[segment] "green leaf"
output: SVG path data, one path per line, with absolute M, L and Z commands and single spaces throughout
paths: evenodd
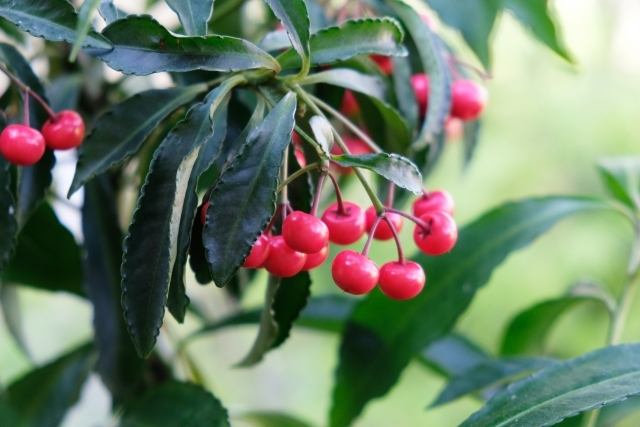
M 469 46 L 480 60 L 485 67 L 489 69 L 490 61 L 489 38 L 495 23 L 500 6 L 500 1 L 492 0 L 426 0 L 429 6 L 437 12 L 441 20 L 447 25 L 458 29 Z
M 12 39 L 17 43 L 22 44 L 20 45 L 25 45 L 26 40 L 26 36 L 16 25 L 4 18 L 0 17 L 0 30 L 7 36 Z
M 272 306 L 274 319 L 277 325 L 277 333 L 275 339 L 270 348 L 277 348 L 287 339 L 295 321 L 296 321 L 305 307 L 310 296 L 311 279 L 308 272 L 303 271 L 292 277 L 281 279 L 280 287 L 277 289 Z
M 420 352 L 421 361 L 433 368 L 443 375 L 449 377 L 457 376 L 489 360 L 490 356 L 475 344 L 465 337 L 456 333 L 452 333 L 431 343 Z
M 422 194 L 422 177 L 417 167 L 409 160 L 396 154 L 380 153 L 371 153 L 373 154 L 355 155 L 335 155 L 330 158 L 339 165 L 345 167 L 359 167 L 368 169 L 377 173 L 400 187 L 408 190 L 417 195 Z
M 72 234 L 60 223 L 51 207 L 47 204 L 42 204 L 33 214 L 19 233 L 14 257 L 0 275 L 3 281 L 53 291 L 66 291 L 80 296 L 84 294 L 82 287 L 83 279 L 81 259 L 81 251 Z
M 101 0 L 98 10 L 100 14 L 108 25 L 117 20 L 125 17 L 126 13 L 118 9 L 114 4 L 114 0 Z
M 280 71 L 279 65 L 271 56 L 245 40 L 226 36 L 213 35 L 206 37 L 184 37 L 174 35 L 148 15 L 130 15 L 108 25 L 102 32 L 110 40 L 114 47 L 110 50 L 102 49 L 86 49 L 87 53 L 104 62 L 115 70 L 126 74 L 143 75 L 166 71 L 184 72 L 196 70 L 219 71 L 225 72 L 261 68 Z
M 288 35 L 286 31 L 282 30 L 275 30 L 267 33 L 260 41 L 256 46 L 267 52 L 276 52 L 284 50 L 291 48 L 291 42 Z
M 515 378 L 524 376 L 556 363 L 558 361 L 553 359 L 520 357 L 522 358 L 491 359 L 486 361 L 459 375 L 452 378 L 444 389 L 430 406 L 435 407 L 452 401 L 471 393 L 478 392 L 486 388 L 510 382 Z
M 11 179 L 9 169 L 9 164 L 4 158 L 0 156 L 0 272 L 8 264 L 14 253 L 16 242 L 16 235 L 18 231 L 18 225 L 14 214 L 16 206 L 11 190 Z M 2 123 L 2 128 L 4 128 L 4 123 Z
M 557 363 L 529 377 L 516 382 L 496 394 L 486 405 L 460 425 L 460 427 L 493 427 L 504 426 L 535 427 L 551 425 L 582 412 L 621 401 L 632 395 L 640 394 L 640 344 L 632 344 L 605 348 L 562 363 Z
M 631 208 L 640 211 L 640 157 L 636 156 L 634 157 L 631 156 L 627 157 L 603 158 L 598 164 L 599 171 L 606 187 L 615 198 Z
M 310 24 L 309 15 L 306 4 L 303 0 L 265 0 L 286 31 L 293 47 L 300 57 L 303 64 L 309 65 L 311 56 L 310 47 Z
M 192 226 L 194 221 L 200 222 L 200 217 L 195 216 L 198 204 L 197 184 L 200 177 L 220 155 L 223 141 L 226 135 L 227 117 L 227 107 L 229 99 L 228 93 L 229 87 L 223 84 L 212 92 L 208 97 L 208 102 L 212 105 L 209 108 L 212 115 L 212 128 L 213 134 L 202 145 L 187 185 L 178 234 L 176 259 L 172 271 L 167 304 L 168 309 L 177 321 L 182 323 L 190 300 L 186 295 L 185 278 L 185 270 L 190 243 Z
M 481 124 L 481 120 L 477 120 L 473 121 L 464 123 L 463 137 L 464 155 L 463 164 L 465 168 L 469 165 L 474 154 L 478 143 Z
M 312 174 L 309 173 L 304 176 L 299 177 L 287 185 L 287 193 L 290 204 L 293 210 L 300 210 L 304 212 L 310 212 L 313 203 L 314 187 L 312 183 Z M 296 157 L 296 150 L 290 148 L 288 151 L 288 171 L 290 175 L 301 169 Z
M 611 205 L 597 199 L 578 197 L 548 197 L 509 203 L 492 210 L 461 230 L 456 246 L 450 253 L 436 258 L 420 255 L 416 259 L 429 274 L 429 284 L 416 298 L 401 302 L 391 301 L 376 290 L 357 305 L 343 335 L 331 413 L 331 427 L 347 426 L 362 410 L 368 401 L 388 392 L 412 357 L 431 343 L 448 333 L 470 303 L 476 291 L 488 281 L 494 269 L 503 262 L 510 253 L 526 246 L 562 219 L 577 213 L 612 209 Z
M 607 300 L 611 298 L 605 295 L 601 287 L 585 283 L 572 288 L 566 296 L 541 302 L 519 313 L 509 324 L 502 339 L 501 354 L 506 355 L 529 354 L 545 354 L 544 344 L 548 332 L 557 319 L 564 313 L 576 306 L 588 302 L 596 302 L 601 304 L 612 311 L 614 302 Z
M 331 156 L 331 150 L 334 144 L 334 140 L 333 129 L 331 125 L 326 118 L 319 116 L 314 116 L 309 119 L 309 124 L 313 132 L 315 139 L 318 143 L 322 150 L 327 156 Z
M 398 109 L 402 117 L 406 120 L 412 136 L 418 124 L 418 107 L 414 89 L 411 83 L 412 70 L 410 62 L 407 57 L 393 57 L 393 69 L 392 80 Z
M 328 64 L 345 60 L 360 54 L 375 54 L 399 56 L 406 56 L 407 52 L 402 44 L 403 34 L 398 24 L 395 20 L 387 18 L 377 18 L 373 19 L 352 20 L 344 22 L 340 27 L 332 27 L 321 30 L 314 34 L 310 39 L 311 59 L 311 65 Z M 301 58 L 295 51 L 291 49 L 280 55 L 277 59 L 283 69 L 301 67 Z
M 50 105 L 53 111 L 72 110 L 78 110 L 78 104 L 82 89 L 84 78 L 81 73 L 71 73 L 67 74 L 63 74 L 53 79 L 45 90 L 50 101 Z
M 77 41 L 78 16 L 72 4 L 66 0 L 0 0 L 0 15 L 15 24 L 21 29 L 36 37 L 40 37 L 55 42 L 64 41 L 73 44 Z M 111 49 L 111 45 L 106 38 L 89 27 L 86 37 L 82 41 L 82 46 L 88 48 Z
M 84 0 L 78 14 L 78 20 L 76 26 L 76 39 L 68 59 L 72 62 L 76 59 L 77 55 L 80 50 L 87 35 L 91 28 L 91 21 L 93 14 L 97 8 L 99 3 L 102 0 Z
M 309 85 L 313 84 L 324 83 L 342 87 L 362 93 L 378 99 L 384 102 L 385 96 L 385 86 L 382 80 L 378 77 L 361 73 L 352 69 L 346 68 L 336 68 L 330 70 L 324 71 L 310 75 L 300 81 L 300 85 Z M 411 96 L 413 97 L 413 91 Z
M 523 26 L 531 31 L 536 38 L 547 46 L 560 56 L 570 62 L 574 62 L 558 32 L 558 25 L 550 9 L 550 3 L 546 0 L 500 0 L 501 6 L 512 12 L 515 18 L 520 21 Z
M 153 349 L 162 322 L 172 270 L 176 258 L 178 234 L 188 183 L 201 146 L 212 134 L 212 124 L 210 113 L 212 98 L 208 97 L 205 103 L 197 104 L 189 110 L 185 119 L 172 130 L 155 152 L 145 183 L 141 190 L 140 197 L 124 242 L 124 253 L 122 267 L 122 303 L 128 328 L 140 357 L 146 358 Z
M 178 16 L 186 34 L 190 36 L 205 36 L 207 33 L 207 24 L 213 12 L 213 0 L 165 0 L 167 4 Z
M 203 234 L 206 256 L 214 283 L 219 287 L 223 287 L 231 279 L 248 255 L 253 244 L 266 227 L 274 212 L 279 171 L 284 159 L 285 148 L 289 145 L 294 124 L 294 114 L 296 110 L 296 96 L 290 91 L 249 135 L 245 143 L 229 166 L 222 174 L 211 194 Z
M 140 400 L 125 408 L 119 426 L 124 427 L 179 426 L 184 427 L 230 427 L 227 411 L 218 399 L 198 385 L 189 383 L 169 382 L 150 390 Z
M 373 139 L 382 147 L 384 151 L 396 153 L 407 153 L 411 145 L 412 137 L 409 127 L 407 123 L 397 110 L 381 100 L 354 93 L 361 111 L 361 116 L 367 129 L 370 133 Z
M 8 403 L 18 416 L 20 422 L 16 425 L 22 427 L 58 427 L 62 421 L 67 410 L 78 401 L 81 389 L 96 360 L 91 345 L 85 345 L 44 366 L 32 370 L 9 386 L 6 392 L 6 399 Z
M 32 359 L 31 353 L 25 337 L 22 319 L 22 314 L 17 287 L 0 282 L 0 306 L 2 313 L 2 317 L 7 329 L 18 346 L 27 358 Z
M 122 245 L 124 236 L 120 227 L 117 209 L 116 188 L 107 175 L 101 175 L 86 185 L 84 196 L 84 204 L 82 210 L 82 224 L 85 254 L 84 267 L 85 277 L 84 288 L 93 306 L 94 314 L 93 318 L 94 338 L 98 357 L 96 369 L 112 395 L 116 406 L 135 398 L 143 389 L 141 383 L 144 370 L 128 333 L 121 307 L 120 267 L 122 260 Z
M 272 412 L 259 412 L 255 412 L 245 413 L 236 418 L 248 423 L 252 426 L 257 427 L 312 427 L 307 423 L 288 415 Z
M 20 421 L 18 416 L 5 400 L 4 394 L 0 394 L 0 419 L 8 426 L 17 426 Z
M 78 161 L 75 174 L 69 192 L 69 197 L 95 176 L 104 172 L 138 150 L 144 141 L 158 124 L 172 112 L 181 106 L 189 102 L 206 89 L 206 85 L 195 85 L 182 88 L 164 89 L 153 89 L 134 95 L 113 107 L 99 118 L 94 126 L 92 131 L 85 139 L 78 151 Z

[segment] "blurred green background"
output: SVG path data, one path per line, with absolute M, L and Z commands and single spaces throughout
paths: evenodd
M 510 200 L 546 194 L 605 194 L 594 165 L 604 156 L 640 154 L 640 4 L 633 0 L 558 0 L 553 3 L 561 21 L 563 35 L 578 64 L 571 67 L 534 40 L 508 14 L 503 16 L 494 35 L 492 80 L 486 82 L 491 95 L 475 158 L 466 170 L 461 169 L 462 145 L 453 141 L 447 145 L 445 157 L 427 183 L 428 188 L 447 188 L 457 201 L 456 221 L 463 225 L 494 206 Z M 582 280 L 596 281 L 616 292 L 621 285 L 629 255 L 632 229 L 622 218 L 613 214 L 589 214 L 565 221 L 527 249 L 513 255 L 495 273 L 457 325 L 457 329 L 490 353 L 496 353 L 507 322 L 517 313 L 536 302 L 562 294 L 571 285 Z M 249 348 L 258 328 L 249 326 L 229 329 L 196 340 L 186 348 L 207 384 L 234 416 L 253 410 L 274 410 L 290 413 L 317 426 L 324 426 L 329 408 L 339 337 L 295 328 L 290 339 L 254 369 L 232 368 Z M 30 358 L 23 354 L 0 322 L 0 384 L 4 385 L 39 364 L 91 337 L 91 309 L 88 303 L 72 296 L 21 289 L 19 295 Z M 428 411 L 424 410 L 445 384 L 441 378 L 413 362 L 390 394 L 369 404 L 355 427 L 455 426 L 481 405 L 471 397 Z M 583 305 L 560 319 L 549 338 L 548 354 L 560 357 L 572 357 L 604 345 L 607 317 L 599 306 Z M 98 378 L 93 376 L 84 389 L 81 401 L 65 420 L 64 427 L 111 426 L 110 401 Z M 191 279 L 188 291 L 193 303 L 215 319 L 231 311 L 233 302 L 221 291 L 211 286 L 202 288 Z M 175 357 L 169 345 L 199 326 L 192 317 L 181 327 L 167 315 L 158 348 L 170 360 Z M 313 273 L 313 294 L 337 292 L 326 266 Z M 374 243 L 371 257 L 380 264 L 394 257 L 393 243 Z M 640 336 L 640 317 L 634 309 L 624 335 L 626 342 Z M 241 304 L 259 306 L 264 285 L 252 287 Z M 73 170 L 66 161 L 58 167 L 61 192 L 65 192 Z M 365 196 L 354 181 L 346 189 L 346 198 L 366 204 Z M 58 205 L 59 213 L 74 229 L 74 213 Z M 401 232 L 407 248 L 413 248 L 410 226 Z M 151 11 L 162 20 L 171 15 L 162 6 Z M 126 11 L 135 12 L 135 2 L 115 2 Z M 442 31 L 455 42 L 457 35 Z

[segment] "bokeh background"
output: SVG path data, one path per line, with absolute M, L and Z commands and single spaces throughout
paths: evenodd
M 494 34 L 492 79 L 487 82 L 491 96 L 474 160 L 465 170 L 462 166 L 462 143 L 450 141 L 443 159 L 427 182 L 428 188 L 447 188 L 457 201 L 456 219 L 462 226 L 492 207 L 510 200 L 549 194 L 605 195 L 595 165 L 605 156 L 640 155 L 640 3 L 635 0 L 555 0 L 553 4 L 561 23 L 563 36 L 576 60 L 575 66 L 566 63 L 534 40 L 508 14 L 502 17 Z M 567 220 L 526 249 L 511 256 L 495 273 L 457 325 L 457 330 L 489 352 L 496 353 L 507 322 L 521 310 L 537 302 L 560 295 L 576 281 L 598 281 L 615 293 L 622 286 L 633 231 L 622 217 L 610 214 L 586 214 Z M 295 328 L 289 340 L 254 369 L 232 368 L 249 349 L 258 327 L 246 326 L 224 330 L 197 340 L 185 348 L 209 388 L 221 399 L 234 418 L 247 411 L 268 410 L 287 412 L 318 427 L 326 425 L 339 343 L 339 336 Z M 91 338 L 91 306 L 73 295 L 47 293 L 23 288 L 18 291 L 25 338 L 30 354 L 23 354 L 0 319 L 0 384 L 5 385 L 36 366 Z M 482 404 L 473 398 L 466 398 L 432 410 L 424 410 L 444 385 L 444 380 L 415 361 L 407 368 L 392 393 L 369 404 L 355 427 L 420 426 L 454 427 Z M 604 345 L 607 319 L 600 306 L 585 304 L 560 318 L 547 342 L 549 356 L 572 357 Z M 80 403 L 66 416 L 64 427 L 110 426 L 116 424 L 110 413 L 110 400 L 98 377 L 92 376 L 84 388 Z M 214 319 L 229 313 L 234 303 L 214 286 L 201 287 L 191 278 L 188 289 L 192 302 Z M 159 344 L 162 354 L 182 369 L 184 361 L 176 358 L 171 345 L 200 325 L 191 317 L 181 326 L 167 315 Z M 83 202 L 81 194 L 70 202 L 53 203 L 65 224 L 81 239 L 76 208 Z M 73 154 L 59 157 L 55 173 L 60 194 L 66 193 L 73 171 Z M 314 295 L 337 292 L 326 265 L 312 274 Z M 640 338 L 640 304 L 637 300 L 624 335 L 625 342 Z M 241 302 L 244 307 L 260 306 L 266 277 L 260 277 Z M 132 92 L 171 83 L 166 75 L 136 80 L 130 85 Z M 395 252 L 393 244 L 375 243 L 371 257 L 380 263 L 390 260 Z M 150 12 L 169 28 L 177 24 L 177 19 L 162 2 Z M 129 13 L 141 12 L 143 0 L 115 0 L 116 5 Z M 345 187 L 347 198 L 366 204 L 366 198 L 355 181 Z M 248 18 L 260 13 L 260 0 L 250 1 L 246 9 Z M 401 232 L 407 248 L 413 248 L 410 226 Z M 459 41 L 458 35 L 440 26 L 440 30 L 453 44 Z M 33 64 L 46 75 L 46 62 L 36 58 Z M 639 426 L 638 419 L 629 419 L 624 426 Z M 234 426 L 245 426 L 240 420 L 232 420 Z M 41 42 L 31 38 L 35 48 Z M 465 59 L 474 61 L 469 52 Z

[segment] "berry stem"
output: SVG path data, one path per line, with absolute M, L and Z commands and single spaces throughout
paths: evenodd
M 362 252 L 362 255 L 368 257 L 368 253 L 373 239 L 374 234 L 380 222 L 383 218 L 384 217 L 384 213 L 376 217 L 376 219 L 373 224 L 370 231 L 366 242 Z
M 278 216 L 283 208 L 283 205 L 278 204 L 275 211 L 273 216 L 269 222 L 263 233 L 264 234 L 270 234 L 272 228 L 276 221 Z
M 285 181 L 280 184 L 276 191 L 279 194 L 283 189 L 285 187 L 297 178 L 312 170 L 319 168 L 320 166 L 318 162 L 306 166 L 300 169 L 294 173 L 287 177 Z
M 0 70 L 22 91 L 29 96 L 33 97 L 37 102 L 41 105 L 48 115 L 50 119 L 55 120 L 56 115 L 46 102 L 36 93 L 34 92 L 26 85 L 16 76 L 13 73 L 12 74 L 4 63 L 0 63 Z
M 318 208 L 323 186 L 326 176 L 326 172 L 322 172 L 319 176 L 315 194 L 310 214 L 317 217 Z
M 339 186 L 339 185 L 334 175 L 330 172 L 328 172 L 330 178 L 334 186 L 335 191 L 338 205 L 338 214 L 341 215 L 346 215 L 346 213 L 344 207 L 343 200 Z
M 413 215 L 407 213 L 403 211 L 389 207 L 384 210 L 388 212 L 400 215 L 410 220 L 420 227 L 427 233 L 430 231 L 431 227 L 428 223 L 425 222 Z
M 392 232 L 397 248 L 398 257 L 398 261 L 400 265 L 405 265 L 406 261 L 401 243 L 396 229 L 392 222 L 389 218 L 385 215 L 383 219 L 386 221 Z
M 391 208 L 393 207 L 395 184 L 392 182 L 389 183 L 388 194 L 387 199 L 385 204 L 386 208 Z
M 29 127 L 30 127 L 30 120 L 29 101 L 29 97 L 28 92 L 24 92 L 23 97 L 24 98 L 23 105 L 23 122 L 24 126 Z

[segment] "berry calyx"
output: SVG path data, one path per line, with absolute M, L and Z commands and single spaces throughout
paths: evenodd
M 382 55 L 378 55 L 372 54 L 374 55 L 369 55 L 370 59 L 377 64 L 383 74 L 388 75 L 392 73 L 394 68 L 392 59 L 388 56 Z
M 325 262 L 329 255 L 329 247 L 328 245 L 318 252 L 311 254 L 307 254 L 307 258 L 305 263 L 301 271 L 308 271 L 317 268 Z
M 340 112 L 346 116 L 350 117 L 358 114 L 360 109 L 356 99 L 352 91 L 349 90 L 345 90 L 342 102 L 340 109 Z
M 11 163 L 20 166 L 29 166 L 34 164 L 40 160 L 44 154 L 46 145 L 43 135 L 37 130 L 24 125 L 14 124 L 6 127 L 0 135 L 0 153 Z
M 430 229 L 426 230 L 420 226 L 416 226 L 413 236 L 417 246 L 424 254 L 435 256 L 443 254 L 452 249 L 457 239 L 458 233 L 456 224 L 454 220 L 449 214 L 439 211 L 426 212 L 419 219 L 426 224 Z
M 324 222 L 312 215 L 299 211 L 294 211 L 285 218 L 282 227 L 282 235 L 287 245 L 294 250 L 300 252 L 307 254 L 312 254 L 318 252 L 328 244 L 329 236 L 329 230 Z
M 42 131 L 47 147 L 54 150 L 65 150 L 77 147 L 82 143 L 85 131 L 85 126 L 81 117 L 77 112 L 70 110 L 65 110 L 56 114 L 54 118 L 47 120 L 43 126 Z
M 340 211 L 338 202 L 334 203 L 327 208 L 321 217 L 322 221 L 326 224 L 329 231 L 329 241 L 339 245 L 348 245 L 356 242 L 364 235 L 366 222 L 364 212 L 357 204 L 345 201 L 343 204 L 344 211 Z
M 412 298 L 419 294 L 423 288 L 426 281 L 426 277 L 423 268 L 417 263 L 406 260 L 404 264 L 397 261 L 395 262 L 389 262 L 383 265 L 380 269 L 380 276 L 378 284 L 382 292 L 387 296 L 393 299 L 399 300 L 403 300 Z
M 380 221 L 377 226 L 374 232 L 373 237 L 378 240 L 389 240 L 393 238 L 393 233 L 389 225 L 386 221 Z M 378 215 L 377 214 L 374 206 L 370 206 L 365 212 L 366 220 L 366 229 L 369 234 Z M 401 231 L 403 224 L 403 220 L 401 215 L 387 212 L 385 215 L 393 224 L 397 232 Z
M 428 212 L 435 211 L 441 211 L 453 216 L 455 208 L 455 203 L 453 197 L 448 192 L 441 190 L 435 190 L 424 194 L 415 200 L 413 204 L 413 212 L 415 216 L 420 217 Z
M 365 256 L 350 250 L 346 250 L 339 253 L 333 261 L 331 270 L 333 279 L 337 286 L 346 292 L 355 295 L 362 295 L 372 290 L 378 282 L 380 272 L 376 264 Z
M 202 225 L 204 226 L 206 221 L 206 213 L 208 208 L 210 204 L 210 201 L 206 201 L 208 202 L 204 203 L 200 212 L 200 220 Z
M 429 93 L 429 77 L 425 74 L 416 74 L 411 77 L 410 81 L 414 91 L 419 110 L 420 116 L 424 116 L 427 112 Z
M 306 261 L 307 255 L 292 249 L 286 244 L 282 236 L 274 236 L 269 239 L 269 254 L 263 264 L 264 268 L 272 275 L 280 277 L 290 277 L 295 275 L 301 271 Z
M 460 80 L 454 82 L 451 87 L 452 95 L 450 115 L 466 121 L 474 120 L 480 116 L 488 100 L 488 94 L 487 89 L 472 80 Z
M 266 260 L 270 254 L 270 250 L 269 237 L 263 233 L 255 242 L 251 250 L 249 256 L 245 260 L 243 264 L 243 268 L 260 268 Z
M 370 147 L 363 141 L 359 138 L 352 136 L 344 136 L 343 140 L 347 148 L 352 155 L 370 154 L 372 151 Z M 343 167 L 339 165 L 334 162 L 331 162 L 332 169 L 337 173 L 344 175 L 354 172 L 351 167 Z M 345 154 L 336 143 L 331 150 L 331 154 L 336 155 L 340 155 Z

